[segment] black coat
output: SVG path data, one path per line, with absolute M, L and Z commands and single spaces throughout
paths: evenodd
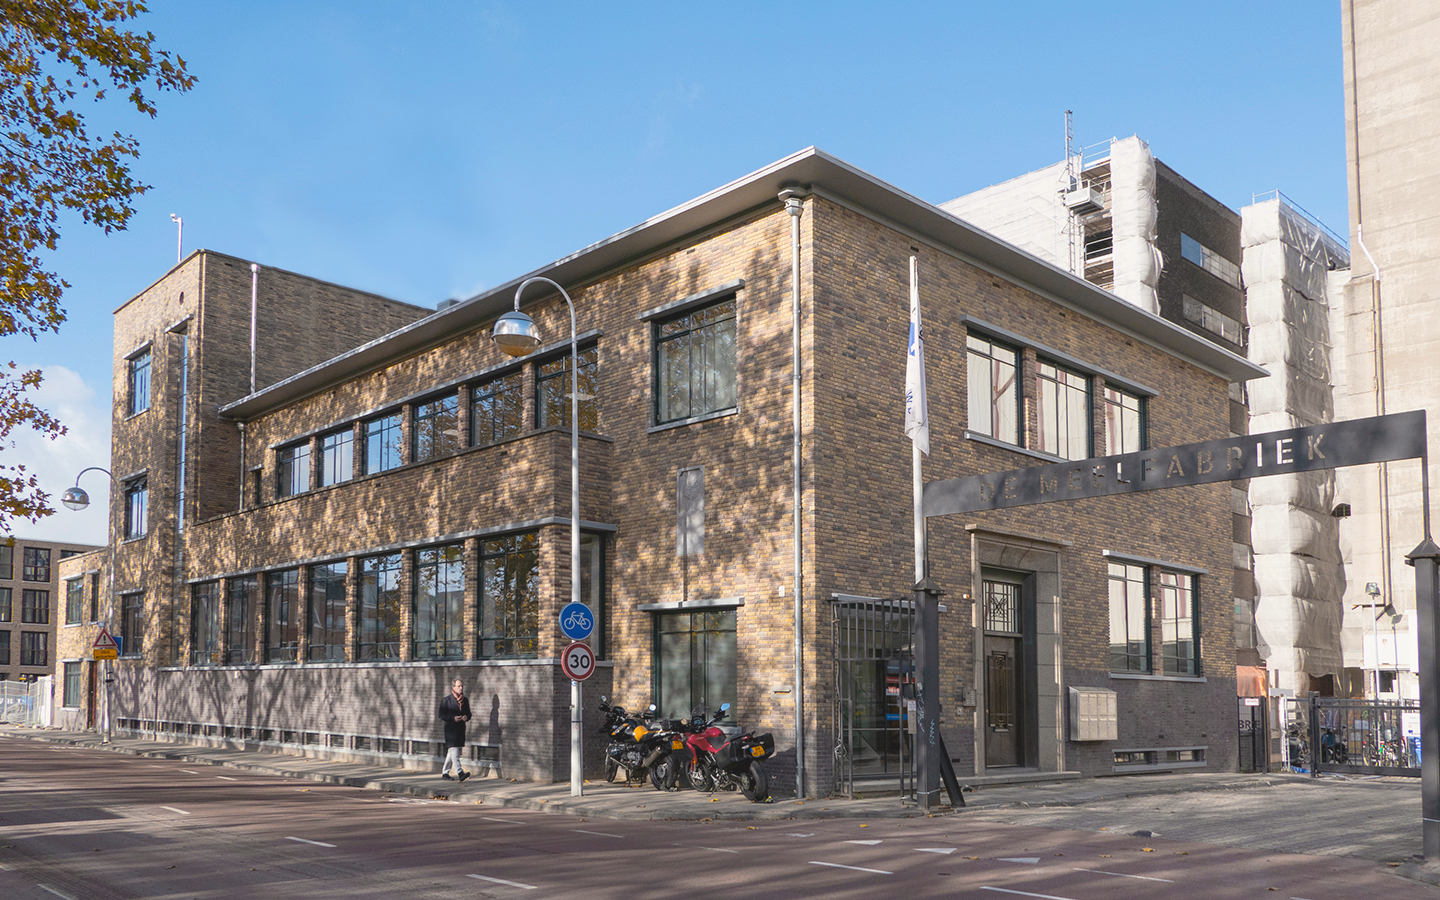
M 445 746 L 450 747 L 465 747 L 466 721 L 460 717 L 469 717 L 471 713 L 468 697 L 463 696 L 457 701 L 452 693 L 447 693 L 439 704 L 438 717 L 444 722 Z

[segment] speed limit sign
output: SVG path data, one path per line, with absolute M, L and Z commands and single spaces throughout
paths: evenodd
M 567 646 L 564 650 L 561 657 L 561 664 L 562 670 L 567 677 L 575 681 L 582 681 L 589 678 L 593 673 L 595 666 L 595 660 L 593 652 L 588 645 L 577 641 Z

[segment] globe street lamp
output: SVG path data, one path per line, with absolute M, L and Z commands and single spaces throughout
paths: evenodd
M 525 288 L 536 281 L 552 285 L 564 298 L 569 309 L 571 370 L 570 374 L 571 450 L 571 553 L 571 603 L 580 603 L 580 563 L 578 429 L 578 354 L 574 301 L 560 284 L 548 278 L 533 275 L 517 287 L 514 298 L 514 310 L 503 314 L 497 319 L 492 332 L 492 340 L 505 354 L 516 357 L 525 356 L 539 347 L 542 339 L 538 328 L 532 318 L 520 311 L 520 298 Z M 571 797 L 582 796 L 583 764 L 581 686 L 579 681 L 571 679 Z
M 92 470 L 102 472 L 113 481 L 113 476 L 110 471 L 101 467 L 87 467 L 77 474 L 76 483 L 62 494 L 61 503 L 73 512 L 86 509 L 90 503 L 89 495 L 79 484 L 80 477 Z M 107 658 L 103 680 L 105 687 L 101 730 L 103 743 L 111 742 L 110 692 L 114 677 Z M 109 563 L 107 567 L 107 588 L 110 595 L 107 606 L 107 621 L 113 620 L 113 586 L 114 550 L 107 533 L 107 549 L 109 557 Z

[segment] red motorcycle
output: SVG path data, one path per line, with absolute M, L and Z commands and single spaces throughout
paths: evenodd
M 692 788 L 698 791 L 738 790 L 753 803 L 769 800 L 768 777 L 758 762 L 774 754 L 774 740 L 770 733 L 757 735 L 750 731 L 729 737 L 715 724 L 727 716 L 731 704 L 723 703 L 714 717 L 707 720 L 703 708 L 697 708 L 686 729 L 685 744 L 689 752 L 688 759 L 682 756 L 684 776 Z

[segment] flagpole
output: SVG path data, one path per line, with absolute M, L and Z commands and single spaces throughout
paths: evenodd
M 912 439 L 913 542 L 914 546 L 914 576 L 917 583 L 925 579 L 925 527 L 923 506 L 922 452 L 920 442 Z M 912 325 L 918 329 L 919 323 L 918 284 L 918 258 L 912 255 L 909 260 L 912 315 Z M 924 400 L 917 398 L 913 401 L 926 417 L 921 426 L 928 431 L 928 412 L 924 406 Z M 925 388 L 923 381 L 918 390 L 923 394 Z M 911 341 L 919 342 L 921 338 L 916 334 Z M 923 359 L 920 376 L 923 380 Z

